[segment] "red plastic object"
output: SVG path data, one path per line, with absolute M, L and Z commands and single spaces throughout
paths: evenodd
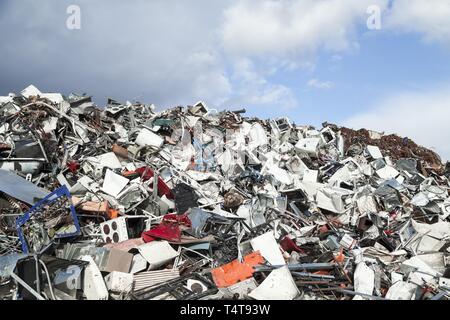
M 180 215 L 174 214 L 168 214 L 163 217 L 163 223 L 175 223 L 183 225 L 189 228 L 191 227 L 191 222 L 187 214 Z
M 68 169 L 73 173 L 76 173 L 80 168 L 80 164 L 76 161 L 68 161 L 67 164 Z
M 142 236 L 143 240 L 147 243 L 155 240 L 156 239 L 161 239 L 169 241 L 177 242 L 180 241 L 181 237 L 181 232 L 178 225 L 172 224 L 160 224 L 155 228 L 143 233 Z
M 159 177 L 158 180 L 158 195 L 161 196 L 166 195 L 167 199 L 173 200 L 174 196 L 171 190 L 163 180 Z M 152 169 L 148 167 L 144 167 L 136 170 L 136 172 L 140 175 L 143 180 L 143 181 L 147 181 L 154 177 L 154 173 Z
M 179 242 L 181 239 L 181 231 L 180 226 L 183 226 L 187 228 L 191 228 L 191 222 L 186 214 L 184 215 L 169 214 L 164 216 L 162 222 L 156 227 L 150 230 L 143 233 L 142 236 L 143 240 L 147 243 L 155 240 L 156 239 L 161 239 L 174 242 Z
M 287 253 L 292 253 L 290 252 L 294 251 L 301 253 L 304 253 L 304 251 L 291 239 L 287 236 L 281 240 L 280 244 L 283 250 L 289 252 Z

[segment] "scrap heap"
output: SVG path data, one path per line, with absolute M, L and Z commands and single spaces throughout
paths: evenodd
M 207 108 L 204 103 L 156 112 L 154 106 L 128 102 L 124 104 L 110 99 L 104 108 L 97 108 L 88 95 L 47 94 L 30 85 L 17 96 L 0 97 L 0 298 L 5 299 L 73 300 L 230 299 L 294 299 L 335 300 L 368 299 L 437 300 L 450 298 L 450 228 L 449 165 L 444 166 L 438 156 L 406 139 L 365 130 L 355 131 L 326 123 L 319 131 L 311 126 L 297 126 L 285 118 L 267 121 L 242 117 L 246 110 L 218 112 Z

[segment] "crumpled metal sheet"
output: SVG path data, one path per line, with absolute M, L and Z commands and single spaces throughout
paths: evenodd
M 32 205 L 36 203 L 48 195 L 50 192 L 44 189 L 38 187 L 34 184 L 24 179 L 12 172 L 0 169 L 0 191 L 5 193 L 12 197 Z

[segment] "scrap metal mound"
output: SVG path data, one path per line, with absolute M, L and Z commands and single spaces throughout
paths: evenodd
M 373 145 L 379 147 L 383 154 L 390 157 L 392 160 L 396 161 L 402 158 L 414 158 L 418 160 L 428 168 L 432 169 L 441 174 L 443 174 L 444 166 L 440 157 L 437 153 L 422 146 L 417 145 L 415 142 L 406 137 L 402 138 L 395 134 L 383 135 L 365 129 L 355 130 L 344 127 L 340 127 L 339 129 L 345 140 L 345 152 L 347 153 L 350 147 L 355 144 L 366 145 Z
M 0 300 L 144 300 L 163 299 L 346 300 L 448 300 L 450 296 L 450 164 L 443 165 L 438 155 L 408 139 L 363 129 L 357 131 L 326 123 L 320 128 L 296 125 L 286 118 L 264 120 L 244 116 L 245 110 L 217 112 L 200 102 L 192 106 L 173 108 L 157 112 L 153 105 L 109 100 L 104 108 L 97 107 L 89 96 L 73 94 L 67 97 L 57 93 L 43 93 L 32 85 L 19 94 L 0 97 Z

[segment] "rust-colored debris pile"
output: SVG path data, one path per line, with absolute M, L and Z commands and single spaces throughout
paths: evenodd
M 407 137 L 400 137 L 394 134 L 387 135 L 383 135 L 377 132 L 361 129 L 357 131 L 347 128 L 342 127 L 340 129 L 341 133 L 345 140 L 345 147 L 344 151 L 348 153 L 349 151 L 354 150 L 355 145 L 373 145 L 382 149 L 385 155 L 396 161 L 402 158 L 414 158 L 421 161 L 421 165 L 442 175 L 444 167 L 438 154 L 428 149 L 418 145 Z
M 108 100 L 105 107 L 97 107 L 88 95 L 45 93 L 30 85 L 19 94 L 0 97 L 0 298 L 6 300 L 196 300 L 234 299 L 273 300 L 448 300 L 450 296 L 450 229 L 449 164 L 443 164 L 437 154 L 416 144 L 408 138 L 361 129 L 357 131 L 326 123 L 320 129 L 297 125 L 286 118 L 267 120 L 245 117 L 245 110 L 219 111 L 209 108 L 202 102 L 186 107 L 177 107 L 157 112 L 153 105 Z

